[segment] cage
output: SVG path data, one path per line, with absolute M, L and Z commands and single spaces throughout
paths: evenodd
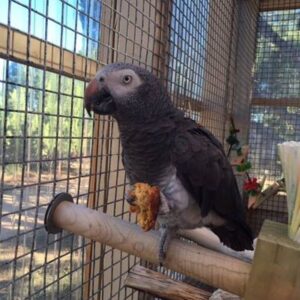
M 232 120 L 239 131 L 238 136 L 242 145 L 250 144 L 249 160 L 252 164 L 251 175 L 261 178 L 265 175 L 269 184 L 282 177 L 276 144 L 288 140 L 300 140 L 299 102 L 300 86 L 300 3 L 296 0 L 144 0 L 1 0 L 0 15 L 0 262 L 0 299 L 150 299 L 148 295 L 126 287 L 123 282 L 128 272 L 134 265 L 147 263 L 139 258 L 122 251 L 64 231 L 55 235 L 47 235 L 43 221 L 49 203 L 59 192 L 69 192 L 77 203 L 132 223 L 136 221 L 124 199 L 127 184 L 121 156 L 122 149 L 117 124 L 110 116 L 89 116 L 84 109 L 83 100 L 85 87 L 101 66 L 117 61 L 136 64 L 150 71 L 162 80 L 174 104 L 188 116 L 209 129 L 228 151 L 229 146 L 227 142 Z M 247 214 L 248 221 L 257 235 L 264 219 L 268 219 L 288 223 L 285 193 L 281 193 L 266 200 L 255 210 L 249 209 Z M 169 270 L 161 270 L 175 278 L 183 280 L 183 275 Z M 237 174 L 238 181 L 242 187 L 244 175 Z

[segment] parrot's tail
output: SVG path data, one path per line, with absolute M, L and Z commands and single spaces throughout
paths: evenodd
M 216 227 L 209 227 L 219 238 L 221 242 L 232 249 L 236 251 L 253 250 L 253 235 L 251 230 L 249 226 L 243 221 L 239 220 L 238 222 L 228 221 L 225 225 Z

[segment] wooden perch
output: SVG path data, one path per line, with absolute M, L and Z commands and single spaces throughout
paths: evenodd
M 266 221 L 258 238 L 252 269 L 251 264 L 215 251 L 179 240 L 171 240 L 164 266 L 169 269 L 195 279 L 201 282 L 243 297 L 247 300 L 255 300 L 259 299 L 270 300 L 298 300 L 300 292 L 300 245 L 288 238 L 288 225 Z M 57 196 L 48 207 L 45 218 L 46 229 L 51 233 L 56 233 L 63 229 L 73 233 L 99 242 L 141 258 L 151 263 L 158 264 L 159 233 L 154 231 L 144 232 L 136 225 L 94 210 L 72 203 L 72 197 L 68 194 L 64 193 Z
M 279 191 L 281 191 L 285 189 L 284 179 L 279 179 L 281 180 L 278 180 L 268 187 L 257 196 L 256 199 L 255 203 L 251 206 L 254 210 L 255 209 L 265 201 L 276 195 Z
M 131 269 L 125 281 L 125 286 L 139 290 L 153 295 L 164 299 L 177 300 L 208 300 L 211 295 L 211 293 L 179 281 L 174 280 L 165 275 L 159 273 L 138 265 Z
M 58 203 L 52 203 L 49 208 L 45 218 L 46 227 L 51 232 L 59 232 L 55 229 L 60 228 L 81 236 L 103 243 L 120 250 L 139 257 L 152 263 L 158 264 L 159 233 L 154 231 L 144 232 L 136 225 L 94 210 L 66 201 L 61 201 Z M 223 289 L 237 295 L 244 295 L 246 286 L 251 268 L 251 264 L 240 260 L 202 247 L 178 240 L 172 240 L 169 246 L 164 266 L 177 272 L 187 275 L 211 286 Z

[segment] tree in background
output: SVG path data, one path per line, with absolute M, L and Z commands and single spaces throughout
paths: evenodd
M 300 9 L 292 11 L 267 12 L 261 14 L 259 22 L 258 38 L 255 71 L 255 77 L 254 92 L 255 96 L 267 98 L 299 97 L 300 91 Z
M 37 163 L 30 163 L 30 161 L 43 160 L 48 161 L 43 164 L 44 171 L 52 171 L 55 158 L 69 160 L 69 153 L 73 157 L 80 157 L 81 144 L 85 152 L 88 147 L 89 139 L 82 139 L 83 128 L 84 124 L 89 129 L 84 131 L 85 137 L 91 137 L 92 131 L 90 123 L 93 121 L 83 119 L 84 115 L 83 102 L 84 82 L 64 76 L 60 76 L 52 72 L 44 71 L 32 67 L 28 67 L 29 77 L 28 75 L 27 102 L 26 101 L 26 66 L 15 62 L 9 62 L 8 66 L 9 70 L 8 86 L 7 91 L 7 107 L 3 108 L 7 110 L 6 141 L 6 154 L 4 162 L 9 164 L 5 171 L 13 173 L 22 171 L 20 167 L 25 158 L 28 162 L 26 165 L 27 174 L 37 171 Z M 56 167 L 58 172 L 62 172 L 61 159 Z M 4 113 L 0 113 L 0 124 L 3 124 Z M 43 93 L 43 82 L 45 79 L 45 90 Z M 40 150 L 42 146 L 42 157 L 39 156 Z M 24 148 L 24 136 L 26 136 L 25 142 L 27 146 Z M 59 78 L 61 78 L 60 85 L 60 92 L 59 89 Z M 17 163 L 20 164 L 16 170 Z

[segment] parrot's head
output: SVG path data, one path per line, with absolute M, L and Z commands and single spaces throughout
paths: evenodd
M 92 111 L 97 114 L 104 115 L 112 115 L 118 120 L 126 120 L 151 118 L 160 117 L 162 113 L 165 113 L 173 107 L 167 92 L 157 77 L 148 71 L 135 65 L 124 63 L 114 63 L 103 67 L 89 83 L 85 91 L 85 107 L 89 113 Z

